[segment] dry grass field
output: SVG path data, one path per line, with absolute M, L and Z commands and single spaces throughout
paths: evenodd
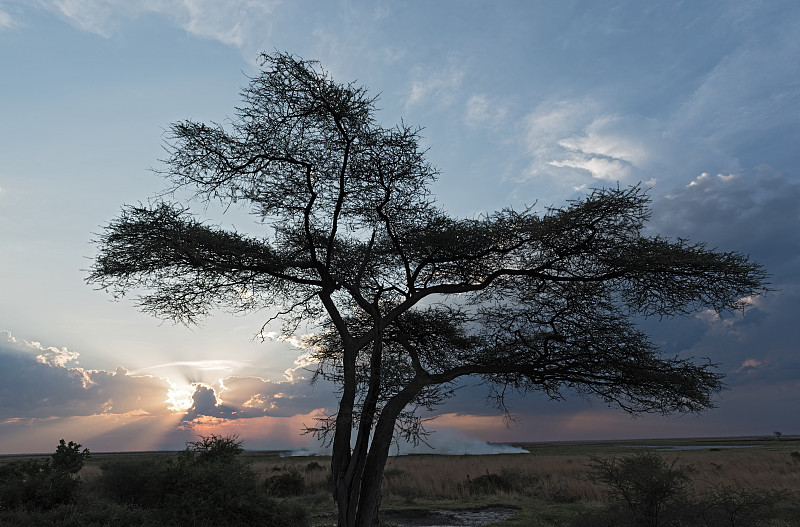
M 668 464 L 693 466 L 690 494 L 704 496 L 723 486 L 750 492 L 781 491 L 784 498 L 800 504 L 800 438 L 737 438 L 681 440 L 519 444 L 531 453 L 524 454 L 461 456 L 419 455 L 392 457 L 388 462 L 384 481 L 382 509 L 398 511 L 481 508 L 496 505 L 505 505 L 518 509 L 515 519 L 493 524 L 499 526 L 548 526 L 567 525 L 571 518 L 604 504 L 608 497 L 607 489 L 592 480 L 589 462 L 592 457 L 604 458 L 621 457 L 647 449 L 658 453 Z M 313 504 L 318 525 L 331 525 L 325 514 L 334 505 L 326 494 L 327 462 L 325 457 L 301 458 L 253 455 L 253 466 L 263 478 L 292 469 L 304 475 L 308 489 L 317 498 L 306 502 Z M 795 523 L 779 522 L 774 525 L 800 525 L 800 516 Z
M 597 481 L 592 460 L 631 459 L 640 455 L 655 457 L 660 467 L 687 468 L 686 493 L 677 507 L 673 502 L 671 510 L 691 508 L 692 519 L 703 513 L 709 517 L 687 522 L 673 518 L 649 524 L 658 526 L 795 527 L 800 525 L 800 437 L 635 441 L 534 443 L 516 445 L 528 450 L 528 454 L 479 455 L 471 456 L 419 455 L 391 457 L 386 467 L 381 508 L 385 526 L 433 525 L 432 511 L 506 511 L 511 518 L 490 523 L 497 527 L 613 527 L 648 524 L 623 520 L 628 511 L 615 506 L 609 488 Z M 158 518 L 137 508 L 108 502 L 106 485 L 115 482 L 133 491 L 139 491 L 146 480 L 129 480 L 126 467 L 135 468 L 148 477 L 155 473 L 146 468 L 180 456 L 168 453 L 93 454 L 80 472 L 82 498 L 77 503 L 49 512 L 25 512 L 0 509 L 0 525 L 49 526 L 84 526 L 87 517 L 100 518 L 94 525 L 148 526 L 158 524 Z M 257 492 L 281 503 L 288 510 L 305 509 L 311 526 L 335 526 L 334 505 L 329 490 L 329 457 L 282 457 L 280 452 L 245 451 L 240 458 L 253 473 Z M 222 474 L 215 485 L 236 485 L 236 476 Z M 0 457 L 0 466 L 19 457 Z M 118 520 L 106 522 L 103 518 L 113 513 Z M 122 470 L 106 473 L 116 463 Z M 195 498 L 187 498 L 190 510 Z M 452 525 L 438 520 L 437 525 Z

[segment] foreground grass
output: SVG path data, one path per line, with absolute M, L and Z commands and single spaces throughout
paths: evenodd
M 800 452 L 800 437 L 778 440 L 757 438 L 747 439 L 722 439 L 551 443 L 520 444 L 529 454 L 465 456 L 414 455 L 390 458 L 384 479 L 382 509 L 415 513 L 420 510 L 475 509 L 499 505 L 519 510 L 513 519 L 495 524 L 499 527 L 548 526 L 565 526 L 576 518 L 607 504 L 607 490 L 591 481 L 589 465 L 590 457 L 624 456 L 645 448 L 658 449 L 663 459 L 695 466 L 691 492 L 700 497 L 723 485 L 755 492 L 784 491 L 791 505 L 800 505 L 800 455 L 793 456 L 791 452 Z M 281 471 L 296 470 L 304 473 L 309 488 L 320 494 L 313 511 L 317 526 L 332 525 L 333 502 L 327 496 L 327 470 L 305 471 L 310 463 L 327 467 L 328 458 L 285 458 L 253 455 L 254 467 L 263 477 Z M 800 526 L 800 516 L 792 519 L 793 511 L 777 514 L 786 517 L 773 525 Z M 692 450 L 674 450 L 681 447 L 697 448 Z
M 513 518 L 493 524 L 499 527 L 559 527 L 595 525 L 584 520 L 609 504 L 607 490 L 592 481 L 589 463 L 591 457 L 607 458 L 639 452 L 644 448 L 696 447 L 696 450 L 664 450 L 657 453 L 666 460 L 694 466 L 690 492 L 696 496 L 707 495 L 721 486 L 753 492 L 781 492 L 782 502 L 774 507 L 773 519 L 757 524 L 784 527 L 800 525 L 800 438 L 770 439 L 715 439 L 609 442 L 543 443 L 517 445 L 530 450 L 527 454 L 469 456 L 414 455 L 390 458 L 384 480 L 382 510 L 413 516 L 433 510 L 473 510 L 496 506 L 512 508 L 517 512 Z M 102 480 L 104 462 L 121 458 L 157 459 L 165 454 L 95 454 L 78 474 L 84 483 L 79 500 L 56 510 L 41 512 L 0 509 L 0 525 L 98 525 L 158 525 L 158 519 L 140 510 L 108 501 L 97 484 Z M 330 459 L 323 457 L 282 457 L 276 452 L 245 452 L 241 457 L 255 472 L 259 485 L 268 480 L 280 481 L 280 475 L 290 474 L 299 475 L 304 487 L 285 496 L 272 496 L 279 502 L 303 507 L 308 513 L 309 523 L 315 527 L 335 525 L 335 507 L 328 489 Z M 739 522 L 733 526 L 757 525 Z

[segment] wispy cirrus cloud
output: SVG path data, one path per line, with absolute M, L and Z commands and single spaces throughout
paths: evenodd
M 435 101 L 441 105 L 448 105 L 453 103 L 455 99 L 455 92 L 461 87 L 465 74 L 464 69 L 452 63 L 447 67 L 433 71 L 418 68 L 414 71 L 408 94 L 406 98 L 406 108 Z
M 191 34 L 204 38 L 217 40 L 225 44 L 241 48 L 245 46 L 249 40 L 257 35 L 262 36 L 269 23 L 269 16 L 280 3 L 280 0 L 232 0 L 224 2 L 218 2 L 214 0 L 146 0 L 139 2 L 130 2 L 126 0 L 40 0 L 40 6 L 58 13 L 79 29 L 107 37 L 111 36 L 124 20 L 134 18 L 144 14 L 157 14 L 167 17 Z
M 470 97 L 467 101 L 466 105 L 465 122 L 469 127 L 474 128 L 484 127 L 485 128 L 495 128 L 501 125 L 507 117 L 508 111 L 507 107 L 494 101 L 491 97 L 486 94 L 477 94 Z
M 14 22 L 12 16 L 7 12 L 0 9 L 0 30 L 5 29 L 9 29 L 14 27 Z

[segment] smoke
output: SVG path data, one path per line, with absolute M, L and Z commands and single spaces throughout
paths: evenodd
M 433 433 L 427 440 L 427 444 L 421 443 L 415 446 L 409 443 L 399 443 L 394 445 L 390 452 L 390 456 L 415 455 L 486 455 L 509 454 L 526 454 L 530 452 L 522 448 L 507 444 L 493 443 L 467 438 L 451 430 L 444 430 Z M 305 456 L 331 456 L 331 448 L 320 443 L 283 453 L 282 456 L 300 457 Z

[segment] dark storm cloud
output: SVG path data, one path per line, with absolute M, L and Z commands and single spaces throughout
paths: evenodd
M 680 236 L 726 251 L 740 251 L 761 263 L 771 275 L 773 291 L 755 300 L 742 312 L 720 314 L 703 312 L 673 319 L 640 321 L 642 328 L 647 331 L 666 356 L 692 356 L 701 361 L 707 358 L 719 365 L 717 371 L 725 374 L 727 389 L 716 398 L 719 408 L 703 414 L 698 423 L 712 423 L 721 430 L 736 430 L 740 433 L 760 433 L 766 427 L 800 417 L 795 395 L 800 387 L 800 279 L 800 185 L 788 176 L 765 169 L 753 177 L 705 175 L 655 201 L 649 231 L 674 238 Z M 509 394 L 510 409 L 520 419 L 520 426 L 528 426 L 542 416 L 570 415 L 583 411 L 605 411 L 605 403 L 568 396 L 567 401 L 552 401 L 542 394 Z M 475 415 L 497 415 L 498 411 L 487 402 L 488 387 L 472 381 L 445 404 L 441 411 Z M 674 420 L 676 428 L 695 426 L 691 420 Z
M 789 383 L 800 382 L 800 331 L 796 322 L 800 316 L 800 190 L 800 184 L 785 174 L 775 174 L 764 168 L 761 173 L 751 177 L 703 174 L 690 184 L 655 202 L 652 224 L 654 231 L 665 235 L 686 237 L 693 241 L 702 241 L 723 251 L 738 251 L 761 263 L 770 274 L 773 291 L 756 300 L 743 312 L 725 314 L 703 313 L 694 318 L 674 320 L 661 324 L 650 324 L 658 341 L 670 351 L 709 358 L 721 364 L 721 370 L 728 374 L 727 383 L 733 387 L 763 381 L 767 379 Z
M 162 379 L 148 376 L 132 376 L 122 367 L 113 372 L 85 369 L 77 365 L 78 353 L 52 347 L 46 348 L 39 343 L 16 340 L 7 330 L 0 333 L 0 419 L 19 418 L 82 416 L 109 413 L 143 412 L 150 414 L 166 413 L 166 395 L 170 385 Z
M 667 235 L 689 237 L 693 240 L 703 241 L 722 250 L 734 250 L 748 254 L 764 265 L 773 276 L 773 283 L 786 285 L 797 284 L 800 276 L 800 182 L 786 173 L 774 173 L 765 166 L 761 172 L 751 176 L 703 174 L 686 186 L 678 189 L 654 203 L 651 225 L 654 231 Z

